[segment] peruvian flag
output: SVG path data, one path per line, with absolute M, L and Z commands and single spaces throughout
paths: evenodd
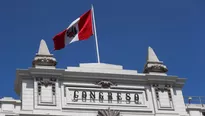
M 53 40 L 54 42 L 54 50 L 59 50 L 65 47 L 66 45 L 76 41 L 85 40 L 89 38 L 89 37 L 93 35 L 92 24 L 92 11 L 91 9 L 85 13 L 81 16 L 72 22 L 68 27 L 68 28 L 54 36 Z

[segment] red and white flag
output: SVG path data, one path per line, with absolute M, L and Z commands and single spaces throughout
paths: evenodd
M 89 38 L 89 37 L 93 35 L 92 24 L 92 10 L 90 10 L 88 11 L 78 18 L 71 23 L 68 27 L 68 28 L 54 36 L 53 40 L 54 42 L 54 50 L 59 50 L 65 47 L 66 45 L 76 41 L 85 40 Z

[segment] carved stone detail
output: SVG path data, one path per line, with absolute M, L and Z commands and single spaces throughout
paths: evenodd
M 100 110 L 98 111 L 98 115 L 96 116 L 120 116 L 120 111 L 111 110 L 109 107 L 107 110 Z
M 55 59 L 55 57 L 54 59 L 52 55 L 36 55 L 36 56 L 32 63 L 33 66 L 37 65 L 42 66 L 56 66 L 57 62 Z
M 144 73 L 155 72 L 166 73 L 168 70 L 166 66 L 162 64 L 153 64 L 150 66 L 147 65 L 144 70 Z
M 97 85 L 101 85 L 102 88 L 110 88 L 111 86 L 115 86 L 117 85 L 111 82 L 112 81 L 103 80 L 98 82 L 97 81 Z
M 169 100 L 172 101 L 172 97 L 170 87 L 172 86 L 168 84 L 160 86 L 157 84 L 153 84 L 154 89 L 155 87 L 155 92 L 157 100 L 159 100 L 159 91 L 163 92 L 166 91 L 168 92 Z
M 41 86 L 43 86 L 47 87 L 49 85 L 53 86 L 52 87 L 52 93 L 54 96 L 56 91 L 54 90 L 56 89 L 55 85 L 56 79 L 54 78 L 46 79 L 40 78 L 36 78 L 37 83 L 38 87 L 38 95 L 41 95 Z

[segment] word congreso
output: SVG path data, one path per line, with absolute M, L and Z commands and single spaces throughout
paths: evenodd
M 76 102 L 80 101 L 84 102 L 88 101 L 93 102 L 106 103 L 104 102 L 112 103 L 114 102 L 119 103 L 123 103 L 123 102 L 128 104 L 130 103 L 141 104 L 139 97 L 139 93 L 129 92 L 119 92 L 103 91 L 94 91 L 78 90 L 74 90 L 72 94 L 73 101 L 72 99 L 72 101 Z

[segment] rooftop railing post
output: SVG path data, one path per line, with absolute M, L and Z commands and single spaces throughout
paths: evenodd
M 192 97 L 188 97 L 188 101 L 190 105 L 192 98 Z
M 200 96 L 199 97 L 200 103 L 202 106 L 203 108 L 203 104 Z

